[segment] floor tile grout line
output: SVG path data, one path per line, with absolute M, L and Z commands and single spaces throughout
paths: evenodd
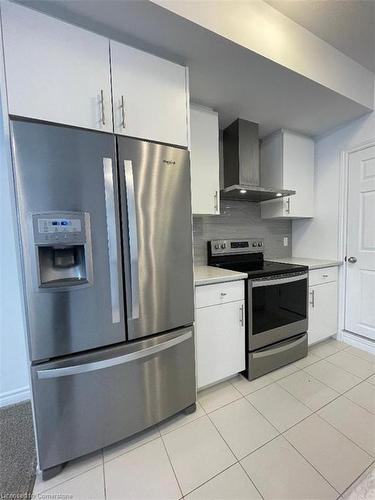
M 101 464 L 96 464 L 96 465 L 89 467 L 89 468 L 82 471 L 67 478 L 62 480 L 62 481 L 55 484 L 42 490 L 37 493 L 35 493 L 36 495 L 40 495 L 45 493 L 71 480 L 77 478 L 77 477 L 90 471 L 101 466 Z M 70 462 L 72 461 L 68 462 L 67 461 L 67 466 Z M 35 489 L 35 484 L 34 487 Z M 34 494 L 34 490 L 33 493 Z
M 342 497 L 354 484 L 359 478 L 367 472 L 368 472 L 370 468 L 374 466 L 375 462 L 375 459 L 357 478 L 353 480 L 353 482 L 340 494 L 339 498 L 343 498 Z
M 375 417 L 375 414 L 371 411 L 369 410 L 365 407 L 361 405 L 355 401 L 354 401 L 348 397 L 347 397 L 346 393 L 342 395 L 347 401 L 349 401 L 356 406 L 357 406 L 362 409 L 366 411 L 366 412 L 370 414 L 370 416 Z
M 104 459 L 104 452 L 103 455 L 103 462 L 105 463 L 109 463 L 119 458 L 124 455 L 129 453 L 150 443 L 161 437 L 160 432 L 159 430 L 159 435 L 154 437 L 147 441 L 134 446 L 130 449 L 124 451 L 113 457 L 108 459 Z
M 184 423 L 182 423 L 175 428 L 165 432 L 163 434 L 159 431 L 161 437 L 170 434 L 170 433 L 178 430 L 185 426 L 195 422 L 208 415 L 205 412 L 204 414 L 194 419 Z
M 342 395 L 336 390 L 328 386 L 311 375 L 306 372 L 303 372 L 307 375 L 312 378 L 317 382 L 324 386 L 324 387 L 329 389 L 335 392 L 338 395 L 326 403 L 316 410 L 313 409 L 307 406 L 307 404 L 302 401 L 298 398 L 291 392 L 285 387 L 280 384 L 277 384 L 285 390 L 298 401 L 306 407 L 312 412 L 314 413 L 335 400 Z
M 342 369 L 344 371 L 359 378 L 363 378 L 363 376 L 352 372 L 345 368 L 341 366 L 334 363 L 328 359 L 329 358 L 343 351 L 339 351 L 335 353 L 324 358 L 326 361 L 330 363 L 330 364 Z M 368 362 L 368 361 L 351 354 L 352 353 L 346 353 L 348 354 L 356 359 L 363 361 L 371 365 L 371 362 Z M 373 372 L 367 377 L 364 378 L 368 378 L 375 374 L 375 367 Z
M 283 438 L 289 443 L 302 458 L 316 471 L 340 496 L 340 493 L 331 483 L 312 463 L 303 455 L 301 451 L 296 448 L 290 440 L 283 434 L 282 433 Z
M 374 460 L 375 460 L 375 454 L 369 453 L 370 452 L 362 448 L 362 446 L 361 446 L 348 436 L 341 431 L 341 430 L 334 426 L 334 425 L 321 415 L 316 415 L 333 428 L 343 436 L 347 438 L 346 439 L 350 440 L 352 443 Z
M 183 494 L 182 488 L 178 479 L 177 474 L 174 467 L 170 456 L 166 445 L 164 441 L 162 434 L 160 437 L 164 448 L 169 461 L 171 467 L 177 483 L 179 489 L 181 494 L 181 497 L 179 498 L 183 498 L 184 496 L 184 492 Z
M 244 470 L 243 466 L 241 464 L 241 460 L 243 460 L 243 458 L 239 459 L 234 452 L 216 425 L 210 417 L 208 417 L 212 424 L 215 428 L 216 429 L 220 436 L 228 447 L 233 455 L 236 461 L 241 467 Z M 249 477 L 249 478 L 251 482 L 254 486 L 260 495 L 263 500 L 265 499 L 253 481 L 247 473 L 245 470 L 246 475 Z
M 259 489 L 249 474 L 245 468 L 242 463 L 242 461 L 240 461 L 238 462 L 240 466 L 255 488 L 259 494 L 262 499 L 265 500 L 265 497 L 264 497 Z
M 374 354 L 371 352 L 361 349 L 360 350 L 367 354 L 369 354 L 374 357 L 374 359 L 372 362 L 357 354 L 352 352 L 349 352 L 350 355 L 357 357 L 361 359 L 370 363 L 370 364 L 373 362 L 375 363 L 375 354 Z M 356 347 L 352 345 L 347 345 L 349 346 L 342 350 L 348 350 L 352 347 Z M 359 349 L 358 347 L 357 349 Z
M 236 460 L 237 461 L 233 463 L 219 472 L 215 474 L 208 479 L 203 482 L 194 488 L 184 495 L 184 499 L 185 498 L 193 492 L 200 488 L 212 480 L 228 470 L 238 464 L 239 462 Z

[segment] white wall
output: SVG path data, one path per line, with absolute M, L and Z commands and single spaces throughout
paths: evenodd
M 8 124 L 4 107 L 4 84 L 2 60 L 0 56 L 0 225 L 1 229 L 0 238 L 0 406 L 14 403 L 29 397 L 29 383 L 27 362 L 25 332 L 19 274 L 18 269 L 13 198 L 12 197 L 12 184 L 9 143 L 7 128 Z
M 237 0 L 226 1 L 216 0 L 207 1 L 203 0 L 151 0 L 155 3 L 246 48 L 263 56 L 287 68 L 335 91 L 371 109 L 374 88 L 373 74 L 368 70 L 326 42 L 261 0 L 253 0 L 249 1 Z M 298 46 L 302 50 L 295 50 Z
M 375 138 L 375 111 L 321 138 L 316 142 L 315 155 L 315 218 L 308 220 L 293 221 L 292 232 L 293 256 L 318 258 L 339 259 L 339 193 L 341 158 L 341 152 L 351 148 L 359 144 Z

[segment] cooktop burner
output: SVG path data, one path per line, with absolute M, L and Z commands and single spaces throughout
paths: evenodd
M 294 273 L 300 271 L 307 271 L 308 267 L 304 266 L 273 261 L 265 260 L 263 255 L 264 243 L 263 239 L 257 238 L 258 239 L 240 240 L 215 240 L 208 242 L 208 265 L 214 266 L 236 271 L 247 273 L 249 278 L 253 278 L 264 277 L 273 275 Z

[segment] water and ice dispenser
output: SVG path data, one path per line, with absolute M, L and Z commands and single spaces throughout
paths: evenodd
M 92 256 L 90 226 L 90 218 L 88 213 L 82 212 L 47 212 L 32 215 L 33 237 L 36 253 L 37 280 L 39 289 L 53 289 L 64 290 L 71 287 L 92 285 Z

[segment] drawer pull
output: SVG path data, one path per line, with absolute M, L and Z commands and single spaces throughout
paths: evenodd
M 227 294 L 228 293 L 221 292 L 220 295 L 222 296 L 226 296 Z
M 322 277 L 324 278 L 326 278 L 330 275 L 326 274 L 323 274 Z

